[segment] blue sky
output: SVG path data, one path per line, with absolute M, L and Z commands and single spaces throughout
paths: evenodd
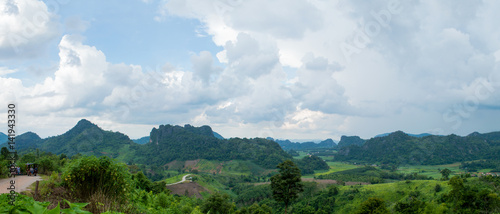
M 83 117 L 108 130 L 120 131 L 134 138 L 148 135 L 152 127 L 162 124 L 179 124 L 208 125 L 226 137 L 266 137 L 298 139 L 337 139 L 342 135 L 358 135 L 367 138 L 383 133 L 401 130 L 411 133 L 457 134 L 464 135 L 474 132 L 499 131 L 500 104 L 500 30 L 494 20 L 498 20 L 500 5 L 497 1 L 371 1 L 319 0 L 248 0 L 132 0 L 128 1 L 0 0 L 0 62 L 1 106 L 13 101 L 19 105 L 18 132 L 33 131 L 44 137 L 62 134 Z

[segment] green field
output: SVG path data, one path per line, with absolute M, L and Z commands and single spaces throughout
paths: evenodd
M 316 170 L 314 176 L 316 176 L 328 174 L 341 171 L 357 168 L 362 166 L 358 165 L 356 165 L 339 162 L 327 162 L 327 163 L 330 167 L 330 169 L 328 170 Z
M 436 204 L 440 204 L 436 200 L 442 195 L 447 193 L 451 189 L 447 183 L 447 181 L 425 180 L 417 180 L 408 182 L 403 181 L 392 183 L 377 184 L 360 186 L 340 186 L 341 197 L 346 197 L 343 200 L 339 198 L 336 203 L 335 209 L 335 213 L 352 213 L 358 208 L 361 203 L 371 197 L 375 197 L 383 199 L 388 207 L 392 207 L 399 201 L 409 197 L 410 194 L 418 194 L 419 199 L 425 202 L 432 202 Z M 436 193 L 434 187 L 438 184 L 442 187 L 441 191 Z M 359 190 L 359 192 L 351 193 L 350 192 L 355 189 Z M 346 200 L 347 197 L 351 197 L 352 200 Z
M 426 165 L 404 166 L 400 166 L 397 171 L 397 172 L 402 173 L 415 173 L 415 172 L 419 174 L 429 176 L 435 179 L 437 179 L 441 178 L 441 174 L 439 171 L 446 168 L 451 170 L 452 172 L 451 176 L 450 177 L 461 172 L 465 172 L 461 169 L 459 169 L 460 163 L 452 163 L 454 164 L 438 165 Z

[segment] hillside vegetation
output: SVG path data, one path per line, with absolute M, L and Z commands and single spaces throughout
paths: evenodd
M 461 137 L 456 135 L 440 136 L 433 135 L 422 137 L 413 137 L 399 131 L 384 137 L 377 137 L 366 141 L 362 146 L 356 145 L 352 145 L 340 149 L 334 159 L 340 161 L 344 161 L 370 163 L 397 164 L 428 165 L 446 164 L 450 163 L 468 161 L 483 159 L 499 159 L 500 149 L 500 132 L 495 132 L 484 134 L 474 133 L 465 137 Z

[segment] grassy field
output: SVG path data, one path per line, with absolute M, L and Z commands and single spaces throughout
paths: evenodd
M 355 165 L 339 162 L 327 162 L 327 163 L 330 167 L 330 169 L 328 170 L 316 170 L 314 176 L 316 176 L 328 174 L 335 172 L 337 172 L 352 169 L 360 167 L 359 165 Z
M 400 166 L 397 171 L 397 172 L 402 173 L 415 173 L 415 172 L 422 175 L 429 176 L 435 179 L 437 179 L 441 178 L 441 174 L 439 171 L 446 168 L 451 170 L 452 172 L 451 176 L 450 177 L 460 172 L 464 172 L 463 170 L 459 169 L 460 163 L 452 163 L 454 164 L 438 165 L 427 165 L 405 166 Z
M 292 158 L 297 159 L 301 159 L 307 155 L 307 152 L 305 151 L 297 151 L 299 154 L 299 156 L 295 156 Z
M 450 191 L 450 188 L 446 181 L 426 180 L 417 180 L 408 182 L 403 181 L 392 183 L 377 184 L 360 186 L 340 186 L 340 197 L 346 197 L 346 198 L 337 200 L 334 213 L 352 213 L 358 208 L 361 203 L 371 197 L 375 197 L 383 199 L 388 207 L 391 208 L 399 201 L 409 197 L 410 193 L 419 195 L 418 198 L 423 201 L 428 202 L 433 202 L 437 204 L 436 200 L 442 195 Z M 443 188 L 440 192 L 436 192 L 434 189 L 437 183 Z M 353 192 L 354 189 L 358 189 L 360 192 Z M 351 200 L 347 200 L 348 197 L 352 197 Z

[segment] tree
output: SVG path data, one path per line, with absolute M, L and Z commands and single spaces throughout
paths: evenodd
M 233 213 L 234 211 L 235 205 L 230 200 L 229 196 L 226 194 L 221 194 L 217 192 L 216 193 L 212 195 L 208 198 L 206 200 L 202 205 L 202 212 L 204 213 L 219 214 L 224 214 Z
M 384 200 L 379 198 L 369 198 L 361 204 L 356 213 L 357 214 L 382 214 L 389 213 L 389 210 L 386 208 Z
M 449 178 L 449 176 L 452 171 L 446 168 L 440 171 L 440 172 L 442 175 L 442 179 L 444 180 L 448 180 Z
M 0 160 L 3 160 L 8 158 L 9 151 L 8 151 L 7 147 L 2 147 L 1 149 L 0 156 Z
M 287 209 L 289 204 L 298 197 L 298 194 L 303 191 L 303 185 L 301 182 L 301 175 L 300 170 L 294 162 L 290 160 L 286 160 L 278 165 L 277 167 L 279 170 L 279 174 L 275 175 L 271 177 L 271 185 L 273 196 L 276 201 L 281 202 L 285 204 L 285 214 L 287 213 Z

